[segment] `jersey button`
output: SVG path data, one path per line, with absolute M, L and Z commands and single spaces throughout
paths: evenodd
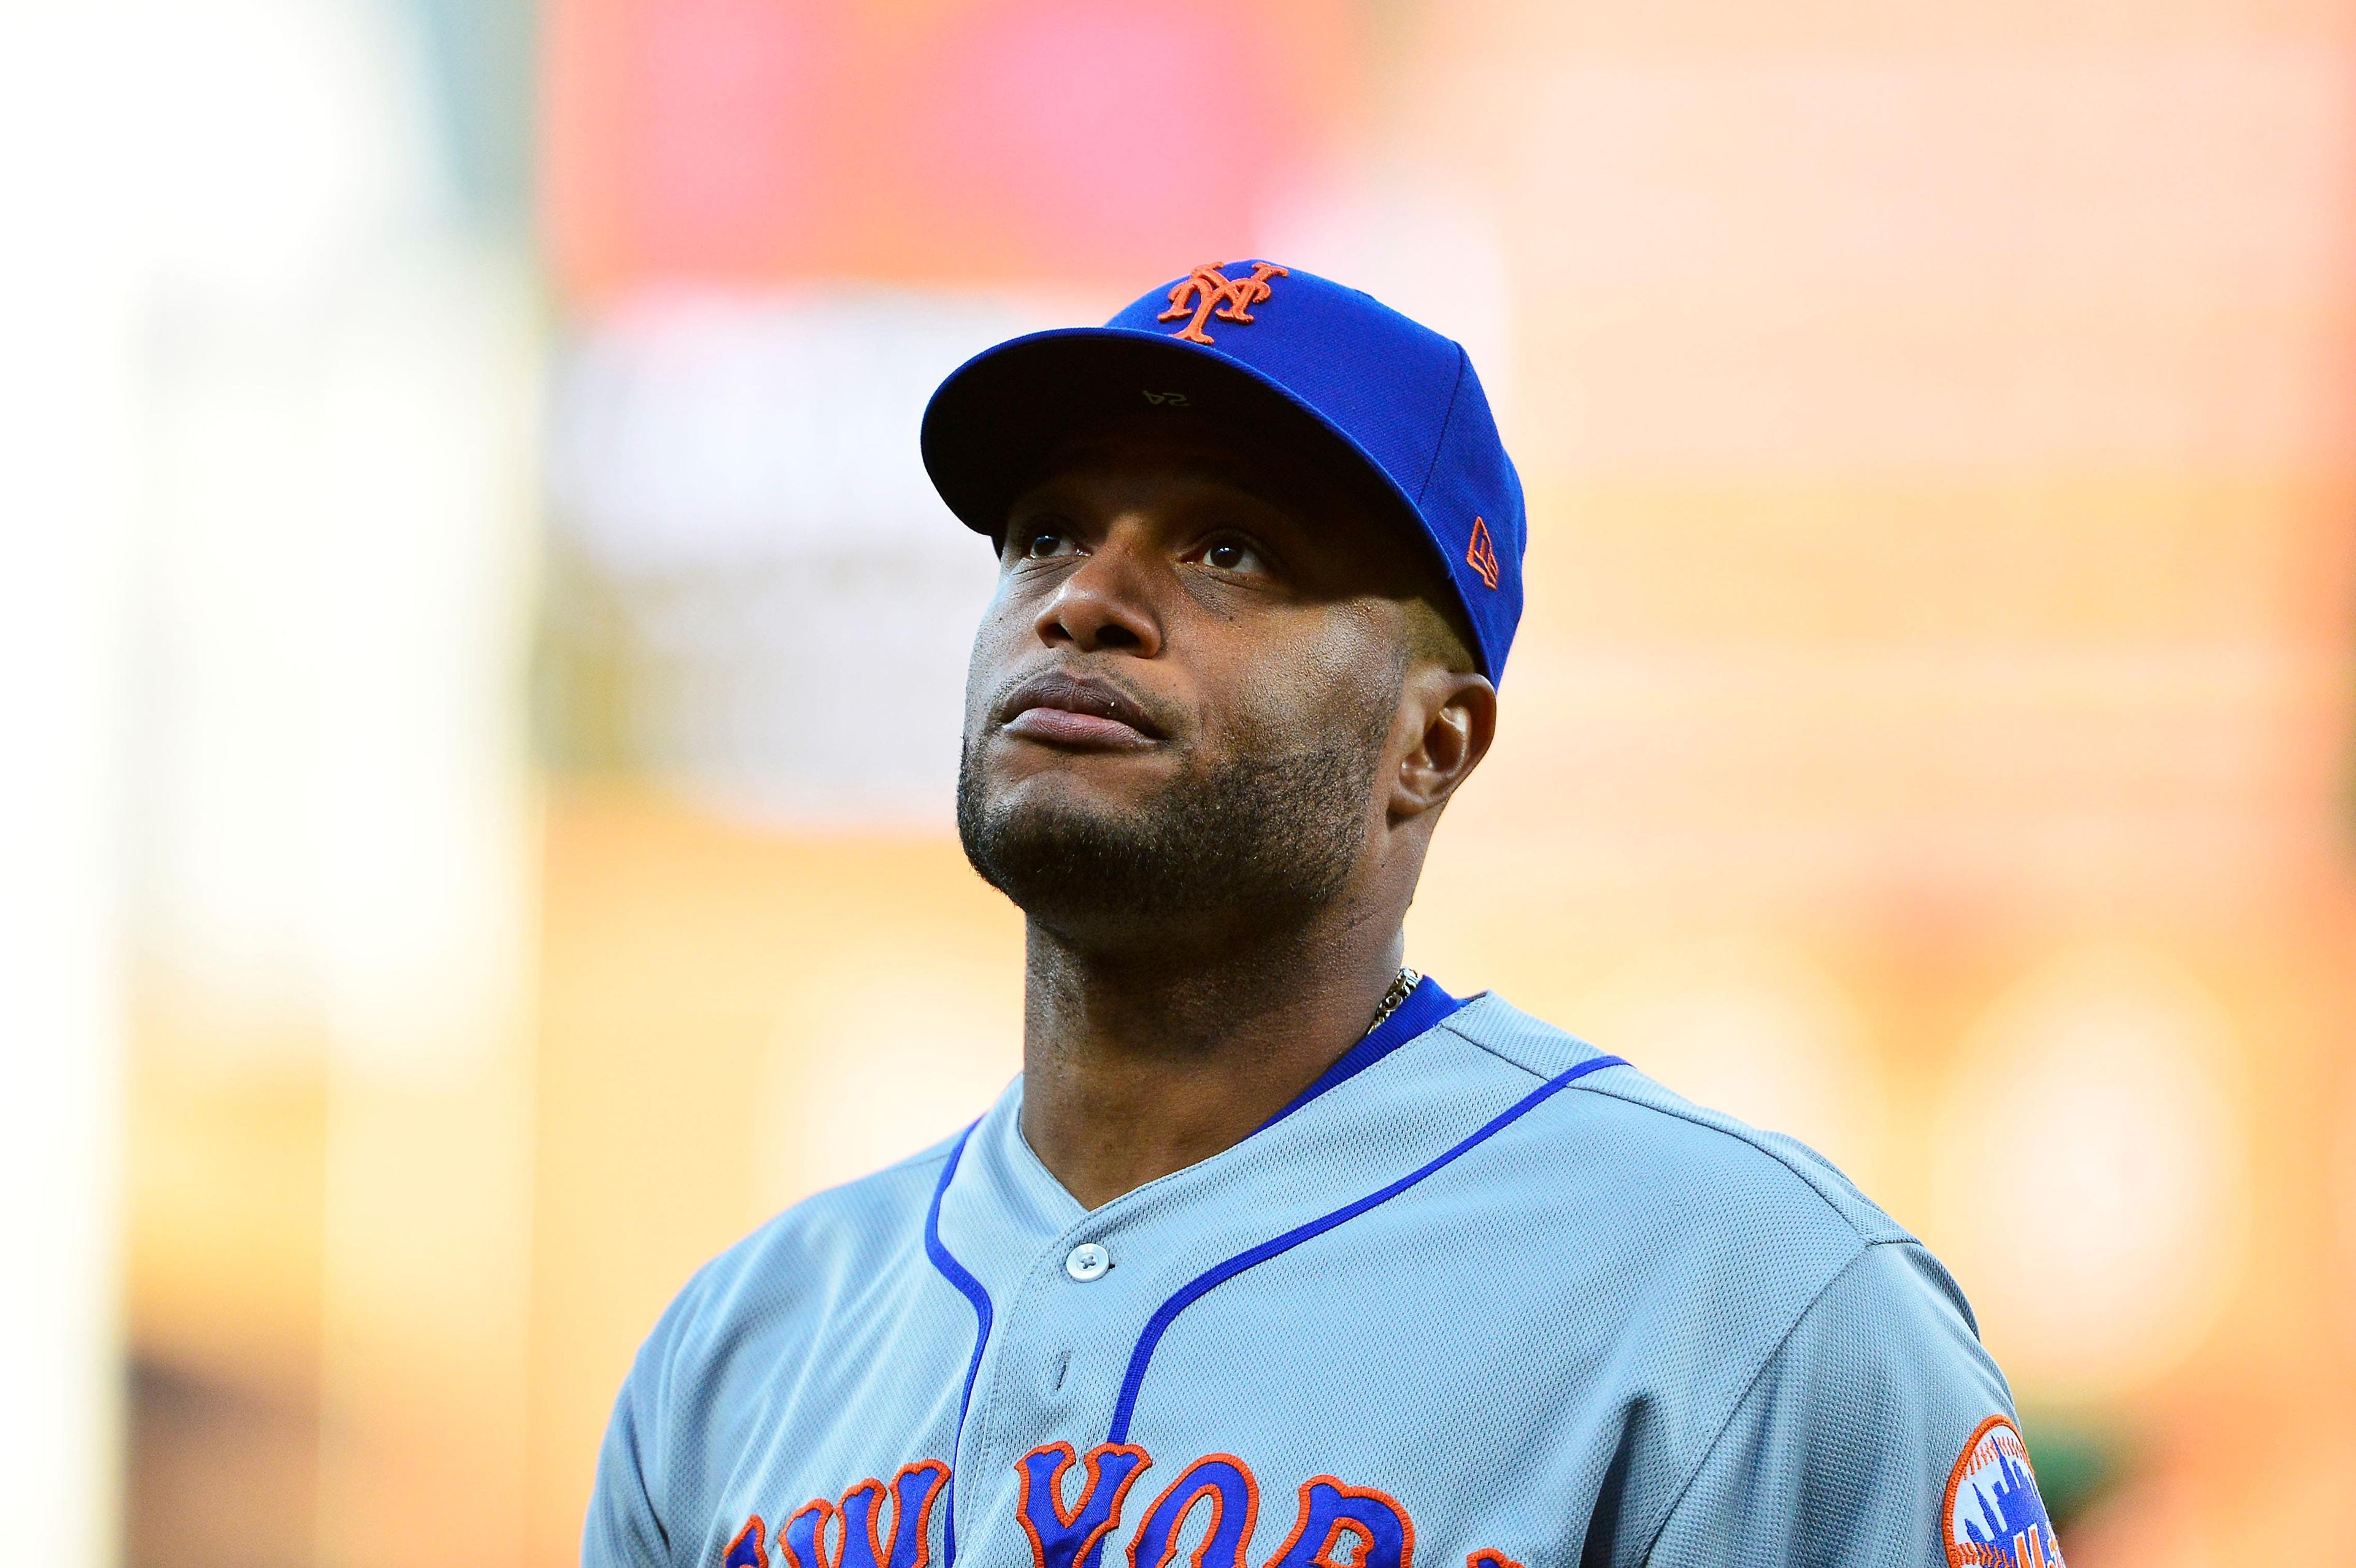
M 1074 1248 L 1067 1256 L 1065 1266 L 1068 1275 L 1075 1281 L 1085 1283 L 1100 1278 L 1111 1266 L 1111 1260 L 1108 1250 L 1096 1243 L 1083 1243 Z

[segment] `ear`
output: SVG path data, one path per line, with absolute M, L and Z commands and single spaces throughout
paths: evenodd
M 1388 816 L 1393 827 L 1439 810 L 1479 764 L 1494 741 L 1497 698 L 1491 682 L 1479 674 L 1451 670 L 1437 664 L 1419 662 L 1405 677 L 1400 700 L 1400 720 L 1408 735 L 1390 791 Z

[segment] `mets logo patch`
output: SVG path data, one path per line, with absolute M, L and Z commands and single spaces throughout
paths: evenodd
M 1173 286 L 1169 293 L 1170 306 L 1155 318 L 1162 321 L 1186 319 L 1186 324 L 1168 336 L 1204 345 L 1214 345 L 1215 341 L 1204 329 L 1215 312 L 1218 319 L 1248 325 L 1256 320 L 1249 308 L 1272 297 L 1271 279 L 1290 276 L 1288 269 L 1271 262 L 1255 261 L 1249 277 L 1229 279 L 1219 267 L 1207 264 L 1195 267 L 1188 277 Z
M 1946 1485 L 1941 1521 L 1942 1538 L 1951 1568 L 2062 1568 L 2063 1558 L 2032 1472 L 2023 1439 L 2015 1423 L 2002 1415 L 1991 1415 L 1976 1428 L 1953 1467 Z

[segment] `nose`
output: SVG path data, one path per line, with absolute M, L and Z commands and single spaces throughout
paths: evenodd
M 1115 531 L 1066 576 L 1042 609 L 1034 624 L 1039 637 L 1050 645 L 1067 645 L 1079 652 L 1124 650 L 1143 657 L 1156 656 L 1162 645 L 1162 631 L 1149 597 L 1149 565 L 1140 558 L 1136 547 Z

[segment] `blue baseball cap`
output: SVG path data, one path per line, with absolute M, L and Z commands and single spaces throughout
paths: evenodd
M 1260 259 L 1202 267 L 1135 300 L 1101 327 L 1060 328 L 1012 338 L 966 361 L 936 389 L 921 422 L 921 451 L 927 473 L 950 510 L 975 531 L 998 538 L 1011 506 L 1055 443 L 1087 422 L 1129 410 L 1181 409 L 1242 424 L 1290 450 L 1317 453 L 1368 483 L 1360 488 L 1408 520 L 1430 544 L 1471 628 L 1483 674 L 1498 681 L 1521 613 L 1526 526 L 1522 489 L 1464 348 L 1359 291 Z

